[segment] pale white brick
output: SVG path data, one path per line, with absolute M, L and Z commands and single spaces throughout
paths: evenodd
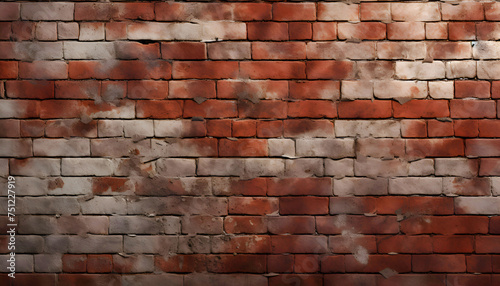
M 48 190 L 48 180 L 40 178 L 32 177 L 16 177 L 16 186 L 17 190 L 22 190 L 22 192 L 18 192 L 17 195 L 28 196 L 39 196 L 47 194 Z
M 138 236 L 132 237 L 124 236 L 124 251 L 128 253 L 158 253 L 162 254 L 177 253 L 178 237 L 174 236 Z
M 211 21 L 201 23 L 203 35 L 201 40 L 206 41 L 236 40 L 246 39 L 247 33 L 246 24 L 241 22 L 234 22 Z
M 197 174 L 204 176 L 208 175 L 213 176 L 239 176 L 244 174 L 244 163 L 243 159 L 237 159 L 215 158 L 199 158 L 198 161 L 198 165 Z
M 431 159 L 423 159 L 415 161 L 409 163 L 409 176 L 428 176 L 434 174 L 434 161 Z
M 500 197 L 458 197 L 454 199 L 455 205 L 455 214 L 468 214 L 491 215 L 496 215 L 500 214 Z
M 383 160 L 381 159 L 367 157 L 365 158 L 360 158 L 354 161 L 354 171 L 356 176 L 377 177 L 408 176 L 408 163 L 400 159 Z
M 435 158 L 435 169 L 436 167 L 435 174 L 438 176 L 452 176 L 465 177 L 469 178 L 474 177 L 478 175 L 479 164 L 478 160 L 473 159 L 461 158 Z
M 0 177 L 4 176 L 8 176 L 9 174 L 9 160 L 7 159 L 0 159 Z
M 491 196 L 492 194 L 491 180 L 487 177 L 475 177 L 471 178 L 457 177 L 443 177 L 443 192 L 445 195 L 456 196 L 468 196 L 472 195 L 485 196 Z
M 36 25 L 36 29 L 35 34 L 37 39 L 43 41 L 57 41 L 57 23 L 53 22 L 41 22 Z
M 99 120 L 98 123 L 98 136 L 101 137 L 121 137 L 124 135 L 124 131 L 123 121 L 119 120 Z
M 500 61 L 478 61 L 477 64 L 477 77 L 480 79 L 500 79 Z
M 441 16 L 439 7 L 439 3 L 391 3 L 391 9 L 392 19 L 396 21 L 414 22 L 427 21 L 437 21 L 441 20 Z
M 404 59 L 409 60 L 424 59 L 426 55 L 426 47 L 424 42 L 396 42 L 390 41 L 388 42 L 377 42 L 377 55 L 379 59 Z
M 358 43 L 346 42 L 309 42 L 306 47 L 307 55 L 307 59 L 334 59 L 338 60 L 349 59 L 375 59 L 376 53 L 375 42 L 362 42 Z
M 390 120 L 379 120 L 375 121 L 365 120 L 336 120 L 335 123 L 335 129 L 336 137 L 374 137 L 379 138 L 388 137 L 392 138 L 397 137 L 401 137 L 400 127 L 400 123 L 398 121 Z
M 269 139 L 268 141 L 269 155 L 273 157 L 277 156 L 278 157 L 294 157 L 295 155 L 295 143 L 293 140 L 289 139 Z
M 71 157 L 76 156 L 90 156 L 90 139 L 35 139 L 33 142 L 33 150 L 35 156 L 46 156 L 50 157 L 65 156 Z
M 113 174 L 114 166 L 112 159 L 100 158 L 63 158 L 61 163 L 62 167 L 62 175 L 67 176 L 110 176 Z
M 92 156 L 103 156 L 118 157 L 129 156 L 130 154 L 134 154 L 149 155 L 151 148 L 151 143 L 149 139 L 141 140 L 136 142 L 134 139 L 128 138 L 107 138 L 103 139 L 93 139 L 91 142 L 91 146 Z M 158 157 L 166 156 L 167 153 L 157 154 L 157 158 Z
M 90 235 L 86 236 L 69 236 L 69 253 L 83 253 L 87 254 L 98 253 L 118 253 L 123 252 L 123 237 L 119 235 Z
M 83 214 L 127 214 L 127 205 L 125 199 L 126 198 L 113 196 L 114 197 L 98 197 L 96 196 L 89 200 L 84 201 L 80 202 L 81 208 Z
M 388 179 L 382 178 L 373 179 L 369 178 L 351 178 L 347 177 L 339 180 L 334 180 L 333 186 L 334 188 L 334 194 L 337 196 L 343 196 L 366 195 L 386 195 L 388 192 Z
M 476 59 L 500 59 L 500 43 L 496 41 L 477 41 L 473 47 L 473 58 Z
M 384 99 L 399 98 L 408 98 L 412 99 L 423 98 L 427 97 L 427 82 L 421 81 L 374 81 L 374 94 L 376 98 Z
M 127 121 L 124 125 L 124 129 L 125 137 L 153 137 L 154 135 L 154 128 L 153 121 L 151 120 L 130 120 L 132 121 Z
M 359 5 L 347 3 L 326 3 L 320 2 L 318 5 L 318 20 L 335 21 L 359 21 Z
M 17 160 L 12 159 L 10 165 L 10 171 L 12 175 L 18 175 L 27 176 L 40 177 L 55 176 L 60 175 L 60 159 L 44 158 L 27 158 L 29 159 Z
M 156 167 L 156 171 L 161 175 L 169 177 L 178 177 L 195 176 L 196 172 L 196 163 L 195 159 L 161 158 L 161 159 L 157 160 Z
M 243 176 L 250 178 L 253 178 L 263 176 L 283 176 L 285 169 L 285 162 L 281 159 L 254 158 L 251 159 L 244 159 L 245 169 Z
M 114 47 L 114 43 L 110 42 L 81 42 L 65 41 L 63 46 L 64 58 L 67 59 L 93 59 L 97 60 L 112 59 L 116 58 L 116 55 Z
M 45 60 L 63 59 L 63 42 L 28 42 L 24 41 L 15 43 L 14 48 L 15 55 L 14 58 L 20 60 L 24 61 Z
M 419 79 L 423 80 L 434 79 L 438 79 L 445 78 L 445 66 L 444 62 L 436 61 L 431 63 L 419 62 L 396 62 L 395 68 L 395 72 L 396 76 L 400 79 Z
M 492 194 L 495 196 L 500 196 L 500 177 L 493 177 L 491 178 L 492 188 Z
M 56 232 L 56 218 L 52 216 L 40 216 L 25 216 L 19 217 L 19 226 L 18 230 L 20 234 L 51 234 Z
M 442 193 L 442 178 L 424 177 L 417 178 L 413 177 L 406 178 L 398 178 L 390 179 L 389 186 L 389 194 L 406 195 L 420 194 L 427 195 L 438 195 Z
M 24 20 L 33 20 L 37 21 L 52 20 L 58 20 L 69 21 L 73 20 L 74 10 L 74 3 L 54 2 L 46 3 L 21 3 L 21 18 Z
M 161 225 L 160 218 L 152 218 L 141 216 L 111 216 L 110 219 L 109 233 L 112 234 L 159 234 L 162 229 Z
M 30 273 L 34 272 L 34 262 L 33 255 L 19 254 L 15 255 L 16 261 L 16 272 L 25 272 Z M 4 273 L 9 271 L 7 267 L 10 267 L 8 260 L 10 258 L 10 254 L 5 254 L 7 255 L 0 255 L 0 272 Z
M 80 27 L 79 40 L 82 41 L 95 41 L 104 40 L 105 36 L 105 34 L 104 23 L 92 22 L 82 22 L 84 23 L 80 23 Z
M 342 81 L 341 92 L 342 90 L 342 98 L 351 100 L 360 99 L 373 99 L 373 82 L 365 80 L 360 81 Z
M 317 157 L 324 157 L 336 159 L 341 158 L 349 157 L 353 157 L 355 153 L 354 150 L 354 140 L 350 139 L 298 139 L 296 142 L 296 152 L 298 156 Z
M 108 234 L 109 224 L 109 220 L 108 216 L 84 216 L 78 215 L 80 216 L 62 216 L 57 219 L 57 233 L 64 234 L 104 234 Z M 49 241 L 56 242 L 62 240 L 55 237 L 52 239 L 46 239 L 46 247 Z M 48 252 L 60 252 L 58 251 L 52 251 L 47 249 Z
M 59 22 L 58 24 L 57 22 L 57 27 L 58 39 L 60 40 L 73 39 L 78 39 L 79 37 L 79 27 L 78 23 L 74 22 L 68 22 L 70 23 L 63 22 Z
M 36 254 L 38 255 L 34 255 L 34 260 L 35 272 L 61 272 L 62 270 L 62 254 Z
M 32 156 L 32 143 L 31 139 L 0 139 L 0 146 L 2 146 L 0 149 L 0 157 L 28 157 Z
M 70 197 L 26 197 L 22 198 L 17 198 L 17 211 L 21 214 L 76 214 L 80 212 L 80 207 L 78 202 L 76 198 Z
M 171 216 L 164 216 L 160 218 L 163 225 L 163 232 L 166 234 L 179 234 L 181 230 L 181 226 L 180 219 L 179 217 Z
M 214 145 L 210 144 L 206 144 L 207 141 L 200 141 L 196 139 L 181 139 L 173 138 L 171 139 L 163 139 L 165 140 L 153 139 L 151 141 L 151 156 L 166 157 L 198 157 L 215 156 L 216 152 Z M 199 143 L 203 142 L 203 144 Z
M 288 177 L 319 177 L 323 176 L 324 172 L 323 165 L 323 159 L 307 158 L 300 158 L 302 159 L 288 160 L 285 161 L 285 176 Z
M 453 99 L 454 95 L 454 82 L 452 81 L 430 81 L 429 84 L 429 94 L 432 98 L 437 99 Z
M 466 60 L 468 61 L 452 61 L 446 62 L 446 77 L 450 79 L 461 78 L 475 78 L 476 76 L 476 61 L 470 61 Z
M 336 178 L 342 178 L 348 176 L 354 176 L 354 161 L 355 160 L 346 158 L 339 160 L 325 159 L 325 175 L 328 176 L 332 176 Z
M 230 22 L 213 22 L 187 23 L 166 23 L 148 22 L 129 24 L 128 27 L 128 38 L 134 40 L 187 40 L 204 41 L 227 40 L 231 40 L 246 39 L 246 23 Z

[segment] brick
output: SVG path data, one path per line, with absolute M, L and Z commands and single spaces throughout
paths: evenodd
M 241 76 L 245 76 L 251 79 L 303 79 L 306 77 L 305 68 L 305 64 L 300 62 L 292 62 L 276 61 L 274 62 L 261 61 L 257 62 L 240 62 L 240 68 Z
M 427 89 L 427 83 L 422 81 L 417 81 L 413 82 L 409 81 L 389 81 L 378 81 L 374 82 L 374 96 L 380 99 L 403 98 L 416 99 L 425 98 L 428 92 Z
M 465 177 L 469 178 L 474 177 L 478 175 L 479 164 L 478 160 L 462 158 L 442 158 L 440 159 L 435 159 L 436 172 L 435 174 L 439 176 L 452 176 Z
M 324 101 L 316 100 L 310 100 L 304 101 L 292 102 L 288 103 L 288 117 L 296 117 L 325 118 L 337 118 L 337 111 L 336 104 L 333 102 Z
M 391 3 L 391 9 L 392 19 L 398 21 L 412 22 L 413 21 L 441 21 L 440 9 L 438 3 Z
M 306 67 L 307 79 L 350 79 L 354 78 L 354 63 L 347 61 L 308 61 Z
M 93 138 L 97 137 L 97 121 L 92 121 L 86 124 L 79 120 L 71 119 L 65 119 L 61 120 L 54 120 L 46 121 L 45 129 L 45 133 L 46 137 L 88 137 Z
M 431 137 L 445 137 L 452 136 L 454 135 L 453 126 L 453 122 L 444 122 L 437 120 L 429 120 L 427 126 L 428 124 L 428 136 Z
M 412 265 L 412 256 L 408 255 L 399 255 L 395 256 L 391 255 L 371 255 L 367 263 L 363 265 L 362 260 L 360 262 L 355 256 L 351 255 L 347 255 L 345 258 L 346 268 L 346 272 L 378 272 L 386 268 L 392 269 L 398 272 L 410 272 Z
M 500 172 L 500 161 L 494 158 L 481 158 L 480 164 L 479 175 L 482 176 L 494 176 L 499 174 Z
M 256 136 L 257 128 L 257 122 L 254 120 L 242 120 L 238 121 L 234 121 L 232 124 L 232 136 L 235 137 L 252 137 Z
M 329 275 L 325 275 L 325 283 L 328 283 L 328 285 L 338 286 L 343 285 L 349 284 L 353 284 L 357 283 L 362 285 L 362 283 L 369 284 L 367 285 L 372 285 L 376 283 L 377 275 L 369 274 L 327 274 Z
M 33 143 L 33 151 L 35 156 L 46 156 L 50 157 L 57 156 L 67 156 L 71 157 L 78 156 L 90 156 L 90 147 L 89 140 L 85 139 L 36 139 Z
M 467 139 L 466 142 L 466 154 L 470 156 L 479 156 L 484 157 L 493 156 L 497 156 L 498 150 L 498 143 L 497 139 Z
M 319 3 L 317 12 L 318 16 L 318 20 L 335 21 L 359 21 L 359 5 L 344 3 Z
M 4 40 L 8 40 L 11 38 L 12 34 L 12 24 L 9 22 L 4 23 L 6 22 L 0 24 L 0 39 Z
M 293 140 L 287 139 L 269 139 L 268 141 L 269 151 L 269 155 L 272 156 L 293 157 L 295 156 L 295 145 Z
M 105 27 L 106 39 L 106 40 L 111 41 L 116 40 L 127 39 L 127 24 L 124 22 L 108 22 Z
M 373 83 L 370 81 L 360 80 L 362 81 L 342 81 L 342 99 L 352 100 L 361 99 L 373 99 Z M 343 103 L 339 104 L 342 105 Z
M 418 157 L 447 157 L 464 156 L 464 144 L 463 140 L 450 138 L 451 139 L 407 139 L 406 151 L 409 156 Z
M 426 256 L 416 255 L 412 257 L 412 270 L 416 272 L 463 272 L 466 270 L 465 257 L 463 254 L 457 254 L 455 255 L 438 255 Z
M 256 80 L 223 80 L 217 82 L 217 97 L 227 99 L 246 99 L 254 102 L 258 99 L 282 99 L 288 97 L 288 82 L 284 81 Z
M 16 22 L 12 22 L 12 38 L 15 40 L 21 41 L 30 40 L 34 39 L 35 29 L 35 23 L 33 22 L 17 21 Z
M 413 194 L 421 194 L 438 195 L 442 193 L 442 178 L 397 178 L 395 179 L 391 179 L 389 183 L 389 194 L 406 194 L 408 195 Z
M 444 62 L 436 62 L 431 63 L 411 62 L 396 62 L 395 68 L 395 72 L 396 76 L 400 79 L 440 79 L 445 78 L 445 66 Z
M 160 48 L 159 44 L 155 43 L 151 44 L 144 44 L 132 42 L 117 42 L 113 44 L 116 51 L 116 58 L 121 59 L 160 59 Z
M 197 173 L 198 175 L 227 176 L 239 176 L 243 175 L 244 171 L 244 161 L 241 159 L 222 159 L 200 158 L 198 164 Z
M 281 41 L 288 40 L 288 23 L 264 22 L 251 22 L 247 24 L 248 34 L 248 39 L 254 41 L 252 40 L 275 41 Z
M 375 20 L 378 21 L 387 22 L 391 20 L 391 14 L 390 3 L 361 3 L 360 6 L 360 19 L 363 21 L 371 21 Z
M 272 217 L 268 218 L 268 229 L 271 234 L 313 234 L 315 231 L 315 223 L 313 217 L 301 216 L 295 216 L 291 217 L 287 216 L 282 216 L 280 217 Z
M 298 156 L 317 157 L 339 158 L 350 157 L 354 155 L 354 141 L 351 139 L 298 139 L 296 142 L 296 151 Z
M 366 42 L 355 43 L 349 42 L 311 42 L 307 44 L 307 59 L 335 59 L 339 60 L 350 59 L 375 59 L 376 55 L 375 45 L 374 43 Z
M 324 120 L 317 120 L 301 119 L 303 120 L 295 119 L 291 119 L 284 122 L 284 136 L 287 137 L 334 137 L 334 130 L 332 122 Z
M 500 55 L 497 50 L 498 46 L 497 42 L 489 41 L 479 41 L 478 44 L 473 47 L 473 57 L 476 59 L 496 59 L 500 58 Z
M 282 235 L 278 236 L 272 236 L 271 241 L 272 253 L 285 253 L 289 252 L 294 253 L 324 253 L 327 248 L 327 239 L 325 236 L 303 235 Z
M 221 3 L 200 3 L 200 5 L 195 5 L 195 3 L 159 3 L 155 5 L 156 16 L 156 20 L 161 21 L 181 21 L 198 19 L 207 21 L 224 20 L 230 20 L 230 14 L 232 10 L 232 6 Z
M 65 62 L 59 61 L 50 61 L 52 62 L 44 61 L 36 61 L 31 63 L 27 63 L 21 62 L 19 65 L 19 77 L 25 79 L 64 79 L 68 78 L 68 66 Z
M 236 103 L 233 101 L 227 101 L 207 100 L 200 104 L 193 101 L 186 101 L 184 105 L 184 110 L 183 114 L 184 118 L 188 118 L 197 116 L 207 118 L 233 117 L 237 116 L 238 112 L 236 108 Z
M 219 155 L 226 157 L 258 157 L 267 156 L 267 146 L 266 141 L 259 139 L 240 139 L 236 141 L 225 139 L 221 139 L 219 142 Z
M 441 81 L 431 81 L 433 82 L 429 82 L 429 95 L 434 99 L 453 99 L 454 95 L 454 83 L 450 81 L 451 82 Z
M 337 39 L 337 23 L 335 22 L 314 22 L 312 25 L 312 34 L 313 32 L 312 38 L 314 41 L 323 40 L 333 40 Z
M 426 42 L 427 54 L 427 58 L 436 59 L 467 59 L 472 57 L 472 50 L 471 45 L 464 42 Z
M 72 79 L 88 79 L 92 78 L 101 79 L 116 79 L 120 80 L 149 79 L 169 79 L 171 76 L 171 68 L 169 63 L 162 61 L 149 61 L 145 60 L 141 61 L 69 61 L 69 77 Z
M 220 218 L 208 216 L 193 216 L 188 218 L 183 216 L 182 221 L 182 233 L 187 234 L 193 235 L 198 234 L 223 234 L 223 219 L 219 217 Z
M 258 120 L 256 129 L 257 135 L 257 137 L 266 138 L 281 137 L 283 134 L 283 122 L 281 121 L 259 121 Z M 273 156 L 272 153 L 271 156 Z
M 455 81 L 455 98 L 466 98 L 470 97 L 477 98 L 490 98 L 490 83 L 486 81 Z
M 412 100 L 403 104 L 393 103 L 394 115 L 395 118 L 431 118 L 448 117 L 450 116 L 450 112 L 448 108 L 448 100 Z
M 206 48 L 204 43 L 188 42 L 169 42 L 161 44 L 161 48 L 162 58 L 165 59 L 193 60 L 198 59 L 206 59 Z
M 46 41 L 55 41 L 58 39 L 57 30 L 57 25 L 56 23 L 48 22 L 41 22 L 36 25 L 36 30 L 35 35 L 37 40 Z
M 370 178 L 351 178 L 347 177 L 342 179 L 334 181 L 334 194 L 338 196 L 366 195 L 386 195 L 388 192 L 388 180 L 383 178 L 372 179 Z M 332 208 L 331 213 L 337 212 L 338 211 Z
M 301 21 L 316 20 L 316 6 L 312 3 L 274 3 L 272 9 L 273 16 L 273 20 L 278 21 Z
M 359 156 L 382 158 L 386 159 L 396 157 L 403 157 L 405 152 L 405 144 L 404 140 L 400 139 L 386 139 L 364 138 L 359 138 L 357 141 L 356 151 Z
M 354 162 L 354 168 L 356 176 L 379 177 L 405 176 L 408 171 L 408 163 L 400 159 L 384 160 L 373 158 L 362 158 L 364 159 L 359 159 Z
M 274 119 L 281 119 L 286 118 L 286 109 L 287 105 L 286 102 L 277 100 L 264 100 L 266 101 L 261 101 L 255 104 L 249 101 L 242 101 L 238 102 L 238 113 L 240 118 L 251 118 Z
M 221 236 L 213 236 L 211 243 L 212 249 L 212 253 L 253 253 L 251 254 L 260 253 L 269 253 L 271 249 L 271 240 L 269 236 L 265 235 L 255 235 L 233 236 L 223 235 Z
M 184 62 L 174 62 L 172 70 L 172 75 L 174 79 L 187 79 L 191 78 L 214 79 L 230 78 L 234 78 L 238 71 L 238 66 L 236 62 L 226 62 L 222 61 L 206 62 L 200 62 L 186 61 Z
M 322 162 L 323 164 L 323 159 L 315 159 L 299 158 L 301 159 L 289 160 L 285 161 L 285 176 L 290 177 L 304 177 L 319 176 L 323 176 L 324 172 Z
M 186 99 L 199 97 L 210 98 L 215 98 L 216 96 L 215 82 L 211 81 L 191 80 L 184 80 L 182 81 L 170 81 L 169 83 L 168 98 L 181 98 Z
M 62 167 L 61 167 L 63 175 L 84 175 L 105 176 L 109 176 L 113 174 L 114 167 L 112 162 L 110 159 L 100 158 L 66 158 L 62 160 Z
M 329 236 L 330 249 L 336 253 L 340 253 L 351 254 L 353 251 L 350 249 L 355 248 L 354 254 L 358 254 L 361 261 L 365 259 L 367 254 L 371 253 L 375 253 L 377 248 L 375 236 L 370 235 L 366 235 L 352 234 L 348 230 L 347 235 L 333 236 Z
M 3 147 L 1 152 L 0 150 L 0 156 L 5 157 L 28 157 L 32 156 L 32 143 L 30 139 L 0 139 L 0 143 L 1 142 Z
M 500 35 L 500 27 L 498 23 L 488 22 L 480 22 L 482 23 L 477 23 L 476 27 L 477 35 L 477 39 L 480 40 L 486 41 L 491 40 L 495 40 L 499 39 Z M 493 45 L 495 45 L 491 43 L 487 43 L 485 44 Z
M 400 126 L 399 122 L 392 120 L 379 120 L 375 121 L 365 120 L 337 120 L 335 123 L 335 133 L 337 137 L 373 137 L 377 138 L 390 137 L 400 137 Z
M 387 38 L 390 40 L 425 40 L 425 28 L 423 22 L 395 22 L 387 24 Z
M 23 3 L 21 6 L 21 18 L 24 20 L 55 20 L 72 21 L 73 19 L 74 3 Z
M 425 121 L 423 120 L 402 120 L 401 123 L 401 133 L 402 137 L 417 137 L 421 138 L 423 137 L 427 137 L 427 126 Z
M 332 176 L 336 178 L 342 178 L 348 176 L 354 176 L 353 160 L 351 159 L 331 160 L 327 159 L 326 161 L 325 159 L 325 175 L 330 176 Z
M 312 39 L 313 35 L 312 25 L 311 23 L 295 22 L 290 22 L 289 25 L 289 39 L 292 40 L 308 40 Z
M 495 101 L 464 100 L 452 100 L 450 103 L 450 110 L 452 118 L 496 118 L 496 110 Z
M 377 118 L 388 118 L 392 116 L 391 103 L 390 101 L 385 101 L 377 100 L 373 101 L 363 100 L 356 100 L 354 101 L 341 101 L 338 105 L 339 118 L 354 118 L 358 119 Z M 343 87 L 343 91 L 345 90 Z M 343 86 L 344 88 L 344 81 Z
M 455 213 L 460 214 L 499 214 L 498 197 L 459 197 L 455 199 Z
M 181 117 L 183 113 L 182 108 L 181 102 L 175 101 L 139 101 L 136 106 L 137 118 L 177 118 Z
M 239 42 L 222 42 L 218 43 L 208 43 L 208 58 L 211 59 L 221 60 L 244 59 L 250 59 L 252 56 L 251 47 L 251 43 Z
M 479 272 L 477 273 L 486 272 L 492 272 L 491 256 L 487 255 L 473 255 L 469 256 L 466 256 L 467 271 L 470 272 Z
M 55 84 L 55 98 L 76 99 L 86 99 L 95 98 L 100 95 L 101 84 L 97 81 L 57 81 Z
M 229 199 L 229 204 L 228 206 L 230 214 L 241 214 L 260 215 L 276 213 L 278 212 L 278 200 L 274 198 L 260 198 L 256 197 L 252 198 L 243 198 L 233 197 Z
M 471 20 L 484 20 L 484 11 L 482 3 L 460 3 L 457 5 L 453 5 L 446 3 L 442 7 L 442 16 L 443 20 L 460 20 L 464 21 Z
M 426 56 L 426 45 L 422 42 L 377 42 L 377 55 L 379 59 L 409 59 L 407 60 L 424 59 Z
M 267 279 L 261 275 L 245 274 L 200 274 L 196 273 L 187 275 L 185 279 L 185 285 L 192 286 L 199 286 L 206 285 L 210 283 L 213 283 L 217 285 L 223 285 L 229 283 L 235 283 L 239 284 L 248 282 L 252 285 L 263 286 L 267 284 Z M 177 285 L 182 285 L 181 283 Z
M 17 20 L 19 19 L 20 13 L 20 4 L 18 3 L 2 3 L 1 8 L 2 12 L 0 15 L 0 19 L 2 19 L 2 21 Z
M 455 120 L 454 122 L 454 126 L 455 136 L 464 137 L 476 137 L 479 135 L 478 122 L 477 120 Z
M 412 162 L 410 162 L 409 169 L 409 175 L 412 176 L 426 176 L 430 175 L 434 173 L 434 161 L 431 159 L 421 159 L 423 160 L 419 160 Z
M 429 236 L 425 235 L 419 236 L 411 236 L 397 235 L 390 237 L 378 237 L 377 242 L 377 246 L 379 253 L 388 253 L 392 252 L 401 253 L 432 253 L 433 249 L 433 239 Z
M 277 59 L 275 60 L 284 59 L 294 60 L 302 59 L 306 58 L 306 43 L 294 42 L 277 43 L 267 42 L 256 42 L 252 44 L 252 58 L 255 59 Z
M 62 40 L 74 39 L 78 39 L 79 35 L 79 27 L 78 23 L 71 23 L 59 22 L 61 23 L 57 23 L 57 39 Z
M 442 22 L 439 22 L 435 23 L 427 23 L 425 24 L 426 32 L 426 39 L 448 39 L 448 23 Z
M 475 40 L 476 38 L 476 28 L 475 23 L 471 22 L 453 22 L 448 24 L 449 30 L 449 39 L 452 40 Z
M 198 121 L 180 120 L 171 120 L 167 121 L 163 120 L 155 120 L 154 122 L 155 136 L 160 137 L 202 137 L 206 135 L 206 131 L 205 122 Z
M 378 40 L 385 39 L 386 35 L 386 25 L 382 23 L 370 22 L 363 22 L 359 23 L 338 23 L 338 35 L 339 39 L 350 39 L 373 40 Z
M 77 272 L 86 272 L 86 264 L 87 256 L 85 255 L 80 255 L 66 254 L 62 256 L 62 271 L 72 273 Z
M 477 64 L 477 77 L 480 79 L 500 79 L 496 74 L 496 71 L 500 69 L 500 65 L 498 65 L 496 61 L 479 61 Z
M 229 216 L 224 219 L 224 231 L 229 234 L 234 233 L 239 233 L 237 234 L 246 233 L 251 233 L 258 234 L 267 233 L 267 219 L 257 216 Z
M 281 255 L 277 254 L 279 255 L 268 255 L 267 257 L 268 269 L 269 271 L 281 273 L 282 272 L 292 272 L 294 267 L 294 263 L 295 257 L 294 255 Z

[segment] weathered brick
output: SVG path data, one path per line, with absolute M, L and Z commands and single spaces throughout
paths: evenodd
M 298 156 L 315 157 L 341 158 L 348 157 L 352 157 L 354 154 L 354 140 L 350 139 L 298 139 L 296 142 L 296 151 Z
M 410 22 L 415 21 L 437 21 L 441 20 L 440 8 L 438 3 L 391 3 L 391 9 L 392 19 L 398 21 L 406 21 Z
M 24 20 L 55 20 L 72 21 L 74 12 L 74 3 L 23 3 L 21 6 L 21 18 Z
M 388 180 L 384 178 L 370 179 L 372 178 L 351 178 L 347 177 L 339 180 L 335 180 L 333 184 L 334 186 L 334 194 L 342 197 L 346 196 L 361 195 L 388 195 Z M 338 210 L 333 209 L 329 212 L 333 213 Z
M 335 123 L 335 133 L 337 137 L 359 137 L 400 137 L 400 126 L 399 122 L 391 120 L 379 120 L 375 121 L 361 120 L 337 120 Z
M 318 20 L 335 21 L 359 21 L 359 5 L 346 3 L 319 3 L 317 12 L 318 16 Z

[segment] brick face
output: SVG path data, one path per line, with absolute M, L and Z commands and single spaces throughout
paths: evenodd
M 306 1 L 138 1 L 83 2 L 79 1 L 34 2 L 14 0 L 0 3 L 0 181 L 6 190 L 11 175 L 16 181 L 16 281 L 3 274 L 0 285 L 167 285 L 178 286 L 219 285 L 500 285 L 500 87 L 500 4 L 493 1 Z M 3 258 L 7 259 L 7 195 L 4 191 L 1 208 Z

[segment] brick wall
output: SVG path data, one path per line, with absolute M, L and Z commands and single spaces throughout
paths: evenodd
M 324 2 L 0 2 L 0 179 L 2 183 L 0 285 L 167 285 L 171 286 L 224 285 L 500 285 L 500 120 L 500 42 L 500 3 L 455 1 L 358 1 Z M 9 175 L 16 179 L 16 280 L 8 278 L 7 185 Z

